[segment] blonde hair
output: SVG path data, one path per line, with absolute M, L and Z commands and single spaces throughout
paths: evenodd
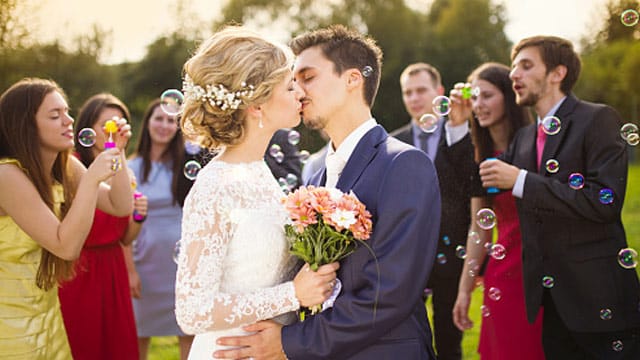
M 203 88 L 220 85 L 232 92 L 238 91 L 249 85 L 253 86 L 254 90 L 251 96 L 241 96 L 241 103 L 237 109 L 229 108 L 224 109 L 209 102 L 195 99 L 185 99 L 181 124 L 181 128 L 187 137 L 197 139 L 204 147 L 213 148 L 236 144 L 245 134 L 245 111 L 248 106 L 263 103 L 269 99 L 275 86 L 281 82 L 292 67 L 294 57 L 289 49 L 269 41 L 257 33 L 240 26 L 229 26 L 216 33 L 199 47 L 195 55 L 184 64 L 183 70 L 193 83 Z

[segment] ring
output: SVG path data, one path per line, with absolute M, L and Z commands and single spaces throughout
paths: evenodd
M 111 170 L 115 172 L 117 172 L 120 168 L 120 164 L 119 159 L 115 158 L 113 158 L 112 161 Z

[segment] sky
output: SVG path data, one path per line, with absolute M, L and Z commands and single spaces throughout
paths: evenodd
M 36 8 L 28 14 L 30 23 L 33 24 L 32 32 L 41 40 L 46 41 L 57 39 L 64 44 L 77 35 L 90 33 L 93 24 L 97 24 L 101 28 L 112 32 L 109 45 L 111 52 L 103 61 L 107 63 L 119 63 L 125 61 L 137 61 L 146 53 L 146 46 L 162 35 L 172 32 L 182 19 L 177 19 L 176 0 L 53 0 L 33 1 Z M 590 28 L 599 28 L 598 16 L 604 13 L 607 0 L 493 0 L 505 5 L 508 22 L 505 31 L 511 41 L 516 42 L 523 37 L 540 34 L 561 36 L 570 40 L 578 47 L 580 38 L 588 34 Z M 223 0 L 191 0 L 183 2 L 189 7 L 185 10 L 193 18 L 204 22 L 211 21 L 222 7 Z M 426 9 L 433 0 L 406 0 L 413 7 Z M 282 37 L 284 33 L 274 31 L 273 38 Z M 283 37 L 280 41 L 289 40 Z

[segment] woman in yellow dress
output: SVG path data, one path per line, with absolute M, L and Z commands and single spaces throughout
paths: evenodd
M 125 146 L 131 135 L 130 127 L 123 119 L 117 123 L 118 129 L 113 137 L 116 146 L 101 153 L 87 170 L 71 153 L 74 144 L 73 119 L 69 116 L 66 95 L 54 81 L 30 78 L 19 81 L 4 92 L 0 98 L 0 359 L 70 359 L 71 355 L 61 315 L 57 292 L 57 283 L 72 276 L 72 263 L 79 255 L 86 237 L 92 225 L 95 207 L 117 216 L 124 216 L 132 212 L 132 192 L 126 167 Z M 102 182 L 112 177 L 111 188 Z

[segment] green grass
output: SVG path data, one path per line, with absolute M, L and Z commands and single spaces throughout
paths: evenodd
M 629 167 L 629 178 L 622 217 L 626 232 L 628 242 L 630 247 L 640 251 L 640 163 Z M 463 342 L 463 359 L 468 360 L 474 360 L 479 359 L 477 352 L 477 347 L 479 336 L 479 332 L 481 321 L 480 307 L 482 303 L 482 292 L 479 287 L 473 292 L 472 301 L 470 307 L 470 317 L 474 322 L 474 327 L 464 333 Z M 153 338 L 150 346 L 149 355 L 150 360 L 175 360 L 179 359 L 178 343 L 176 337 L 162 337 L 160 338 Z M 640 266 L 635 269 L 640 276 Z

